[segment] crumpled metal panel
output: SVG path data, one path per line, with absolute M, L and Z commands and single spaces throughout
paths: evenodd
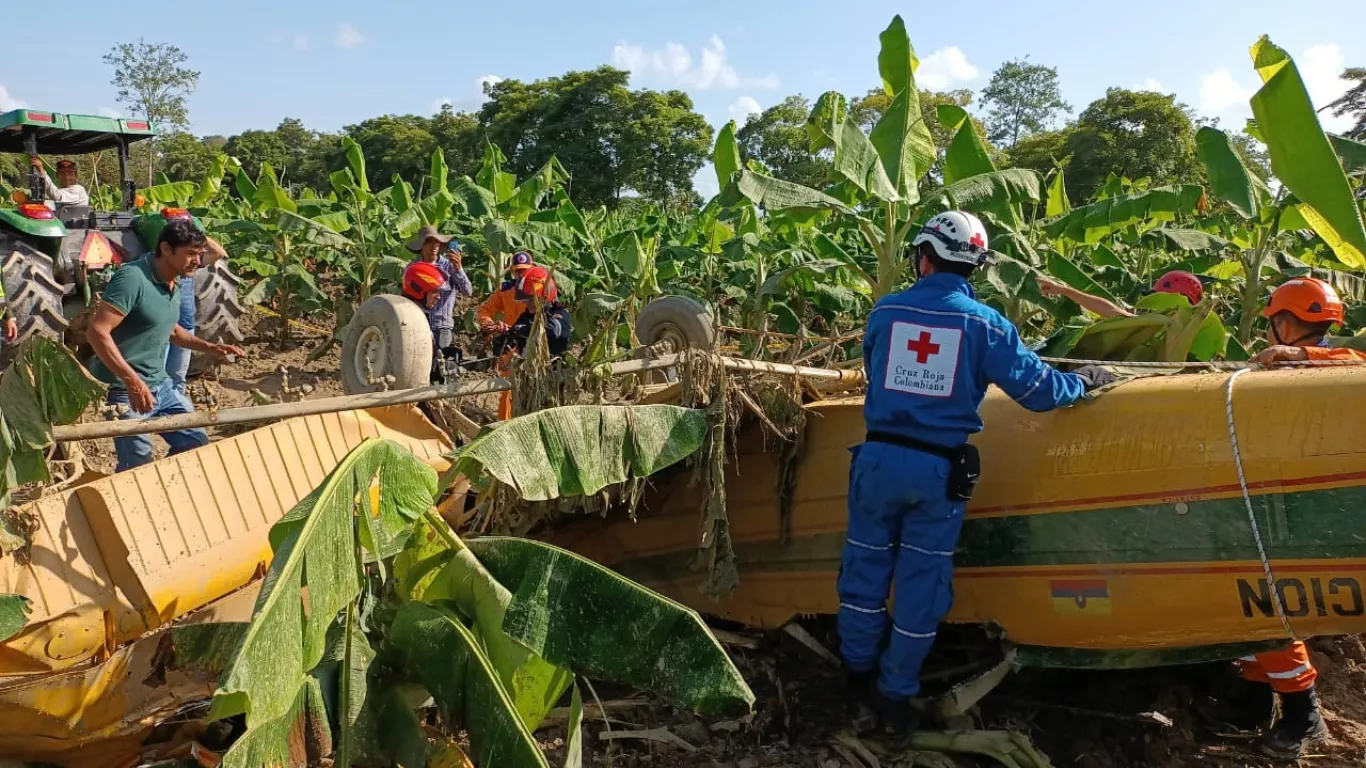
M 443 469 L 450 442 L 413 406 L 306 416 L 279 422 L 132 470 L 102 478 L 21 507 L 40 521 L 27 565 L 8 557 L 0 561 L 0 591 L 28 596 L 32 604 L 29 627 L 0 647 L 0 687 L 6 676 L 59 671 L 93 659 L 106 660 L 120 645 L 246 585 L 263 572 L 271 556 L 267 535 L 272 524 L 313 489 L 348 452 L 370 437 L 393 439 Z

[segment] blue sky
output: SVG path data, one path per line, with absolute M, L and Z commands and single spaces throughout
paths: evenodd
M 1345 86 L 1335 75 L 1345 66 L 1366 66 L 1366 19 L 1361 0 L 1242 0 L 1147 0 L 1141 3 L 979 0 L 975 3 L 848 0 L 844 2 L 695 0 L 679 5 L 621 0 L 524 0 L 504 3 L 401 0 L 387 3 L 237 0 L 233 3 L 162 5 L 139 13 L 113 11 L 107 3 L 68 0 L 57 18 L 43 3 L 10 3 L 4 14 L 6 28 L 36 34 L 7 34 L 0 63 L 0 111 L 22 105 L 91 114 L 119 109 L 102 56 L 113 43 L 141 38 L 180 45 L 203 76 L 189 104 L 193 131 L 200 134 L 231 134 L 249 128 L 272 128 L 284 117 L 300 117 L 311 129 L 332 130 L 382 113 L 433 113 L 443 100 L 469 110 L 481 103 L 480 80 L 490 77 L 532 79 L 610 63 L 633 70 L 633 85 L 686 90 L 702 113 L 717 126 L 797 92 L 812 98 L 829 89 L 857 95 L 877 83 L 877 35 L 897 12 L 903 15 L 922 63 L 918 79 L 923 87 L 980 89 L 1001 61 L 1023 56 L 1058 67 L 1064 94 L 1078 112 L 1112 85 L 1171 91 L 1197 110 L 1236 127 L 1249 112 L 1246 101 L 1258 84 L 1246 50 L 1264 32 L 1295 56 L 1317 101 L 1332 100 Z

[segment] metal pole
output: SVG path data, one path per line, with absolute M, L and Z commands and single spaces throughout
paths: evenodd
M 477 381 L 383 392 L 376 392 L 286 403 L 207 411 L 150 419 L 94 422 L 53 427 L 55 442 L 65 442 L 164 432 L 177 430 L 276 420 L 300 416 L 397 405 L 505 391 L 512 388 L 512 383 L 502 377 Z M 858 386 L 863 380 L 862 371 L 840 371 L 730 358 L 718 357 L 718 361 L 727 369 L 756 373 L 800 376 Z M 618 376 L 677 366 L 683 355 L 667 354 L 654 359 L 631 360 L 610 365 L 609 375 Z

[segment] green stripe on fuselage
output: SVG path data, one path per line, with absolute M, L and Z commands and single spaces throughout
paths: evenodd
M 1260 561 L 1243 497 L 1077 511 L 966 518 L 954 563 L 960 568 Z M 1366 485 L 1331 489 L 1254 495 L 1253 508 L 1264 545 L 1271 560 L 1366 558 Z M 734 543 L 737 565 L 744 571 L 805 571 L 838 569 L 844 544 L 843 532 L 795 537 L 785 545 L 776 541 Z M 695 553 L 690 550 L 617 563 L 616 569 L 629 578 L 649 580 L 675 579 L 690 573 Z

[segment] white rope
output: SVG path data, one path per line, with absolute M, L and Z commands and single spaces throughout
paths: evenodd
M 1243 374 L 1253 369 L 1245 368 L 1235 372 L 1229 377 L 1226 387 L 1226 415 L 1233 456 L 1249 522 L 1264 571 L 1265 576 L 1277 613 L 1286 632 L 1291 638 L 1298 639 L 1288 619 L 1280 592 L 1277 587 L 1270 561 L 1267 555 L 1259 529 L 1242 462 L 1235 424 L 1233 408 L 1233 393 L 1235 381 Z

